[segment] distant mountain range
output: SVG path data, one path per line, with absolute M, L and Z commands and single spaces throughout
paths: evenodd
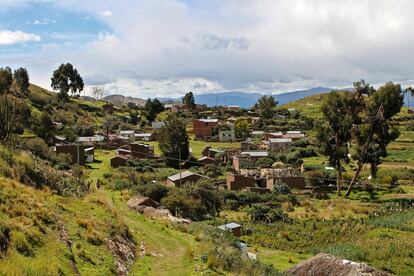
M 204 104 L 208 106 L 227 106 L 232 105 L 239 106 L 243 108 L 251 108 L 258 100 L 258 99 L 264 95 L 268 95 L 270 94 L 240 92 L 236 91 L 229 92 L 223 92 L 194 95 L 196 104 Z M 322 93 L 327 93 L 336 89 L 321 87 L 312 88 L 312 89 L 288 92 L 273 95 L 279 103 L 281 105 L 312 95 Z M 132 102 L 140 106 L 144 105 L 146 100 L 137 98 L 127 97 L 120 95 L 111 95 L 104 98 L 104 100 L 117 105 L 127 104 L 128 102 Z M 165 103 L 181 102 L 181 98 L 159 98 L 159 100 Z

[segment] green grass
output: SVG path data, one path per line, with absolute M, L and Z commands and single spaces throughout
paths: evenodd
M 196 140 L 190 139 L 190 147 L 192 151 L 193 156 L 197 158 L 203 157 L 202 156 L 202 152 L 205 147 L 209 145 L 213 148 L 219 149 L 228 148 L 239 148 L 241 143 L 237 142 L 208 142 L 200 140 Z M 146 142 L 154 147 L 154 153 L 157 155 L 161 155 L 161 151 L 159 147 L 159 142 L 157 141 Z
M 264 263 L 270 265 L 281 271 L 285 271 L 289 269 L 300 262 L 305 260 L 311 257 L 311 254 L 303 254 L 287 251 L 276 250 L 272 250 L 265 248 L 259 247 L 256 252 L 253 250 L 254 253 L 258 254 L 258 259 Z

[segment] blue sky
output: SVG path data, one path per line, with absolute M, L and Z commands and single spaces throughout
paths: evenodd
M 234 90 L 238 91 L 276 93 L 319 86 L 334 87 L 348 87 L 356 80 L 363 78 L 375 86 L 391 80 L 406 85 L 412 84 L 414 72 L 412 48 L 414 36 L 412 11 L 414 7 L 413 1 L 365 0 L 356 1 L 342 0 L 333 1 L 325 0 L 109 0 L 55 0 L 0 0 L 0 66 L 25 67 L 29 70 L 32 82 L 49 88 L 51 74 L 60 63 L 71 62 L 81 73 L 87 86 L 86 93 L 93 86 L 103 86 L 110 94 L 117 93 L 139 97 L 157 96 L 162 97 L 179 96 L 190 90 L 198 94 Z

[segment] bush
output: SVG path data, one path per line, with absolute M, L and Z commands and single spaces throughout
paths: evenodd
M 290 194 L 291 190 L 291 188 L 285 183 L 280 180 L 276 180 L 278 181 L 275 184 L 274 189 L 281 194 Z
M 273 159 L 266 157 L 262 158 L 260 158 L 256 161 L 255 165 L 258 167 L 271 167 L 274 162 Z
M 254 222 L 258 222 L 273 223 L 282 220 L 284 221 L 287 220 L 287 216 L 283 211 L 281 208 L 272 208 L 262 204 L 254 204 L 246 210 L 249 215 L 251 216 L 251 220 Z

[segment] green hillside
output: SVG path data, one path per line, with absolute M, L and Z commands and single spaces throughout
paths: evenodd
M 52 134 L 70 137 L 103 133 L 109 116 L 103 112 L 103 101 L 87 101 L 73 98 L 67 103 L 58 102 L 55 94 L 32 84 L 27 98 L 13 92 L 19 111 L 20 126 L 10 141 L 0 147 L 0 275 L 121 275 L 127 271 L 132 275 L 275 275 L 322 251 L 358 262 L 365 262 L 378 268 L 400 275 L 412 275 L 414 264 L 412 253 L 414 237 L 412 204 L 414 199 L 414 132 L 411 126 L 412 120 L 405 108 L 392 122 L 400 131 L 400 137 L 389 145 L 389 154 L 380 166 L 378 178 L 369 187 L 357 189 L 346 199 L 329 192 L 322 197 L 314 197 L 311 190 L 275 190 L 268 194 L 260 194 L 210 189 L 210 183 L 222 183 L 232 165 L 185 168 L 212 178 L 189 188 L 166 188 L 163 184 L 168 176 L 175 174 L 178 170 L 167 166 L 165 161 L 137 160 L 125 167 L 111 168 L 109 159 L 115 155 L 115 149 L 95 149 L 95 162 L 82 166 L 70 165 L 65 156 L 58 156 L 49 148 L 54 142 L 50 139 Z M 301 117 L 277 118 L 269 128 L 288 128 L 304 125 L 305 117 L 313 118 L 311 126 L 306 131 L 309 140 L 304 149 L 315 150 L 315 129 L 321 116 L 320 108 L 327 94 L 308 97 L 278 108 L 293 108 L 300 112 Z M 142 194 L 171 205 L 173 214 L 181 211 L 196 218 L 189 226 L 146 217 L 128 208 L 127 201 L 136 194 Z M 259 255 L 259 262 L 246 260 L 235 246 L 236 239 L 229 234 L 217 230 L 218 225 L 234 221 L 243 225 L 244 230 L 241 240 L 247 242 L 249 251 Z M 110 118 L 114 122 L 112 131 L 123 129 L 147 130 L 148 126 L 129 122 L 128 116 L 135 112 L 145 117 L 145 110 L 119 106 Z M 326 169 L 326 158 L 314 152 L 311 157 L 302 157 L 308 185 L 316 177 L 333 178 Z M 195 140 L 190 126 L 190 146 L 195 157 L 201 157 L 201 150 L 208 145 L 217 148 L 239 148 L 240 142 L 208 142 Z M 349 180 L 356 168 L 350 164 L 345 167 L 345 179 Z M 262 221 L 253 220 L 254 207 L 261 205 L 257 215 Z M 156 153 L 160 155 L 159 142 L 152 141 Z M 186 122 L 191 122 L 191 115 L 180 114 Z M 366 179 L 370 173 L 365 167 L 362 178 Z M 52 122 L 61 122 L 62 128 L 55 128 Z M 198 212 L 207 214 L 199 220 L 196 216 Z M 235 114 L 219 114 L 225 119 Z M 211 213 L 217 207 L 219 213 Z M 396 176 L 398 184 L 393 183 Z

